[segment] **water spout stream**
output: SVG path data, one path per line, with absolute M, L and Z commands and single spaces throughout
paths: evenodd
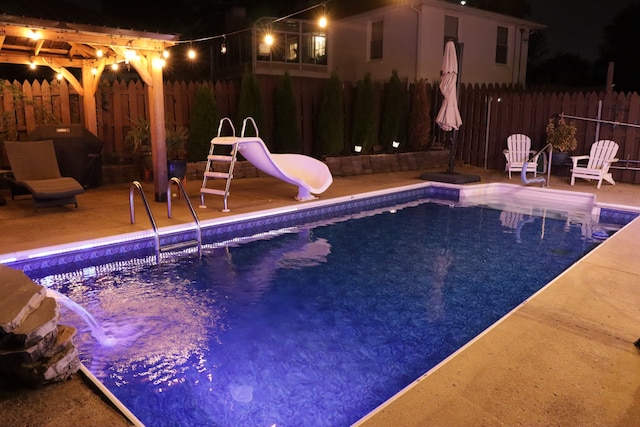
M 116 343 L 114 339 L 106 336 L 102 327 L 90 313 L 86 309 L 63 294 L 53 289 L 47 288 L 47 296 L 54 298 L 58 302 L 66 306 L 73 311 L 83 319 L 89 327 L 93 336 L 98 342 L 100 344 L 104 346 L 112 346 Z

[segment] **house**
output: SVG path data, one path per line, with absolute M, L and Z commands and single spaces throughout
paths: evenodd
M 334 69 L 344 81 L 357 81 L 369 72 L 373 81 L 387 81 L 395 68 L 401 78 L 412 81 L 422 78 L 432 81 L 439 81 L 444 45 L 448 39 L 456 42 L 460 68 L 460 81 L 466 83 L 524 84 L 526 77 L 528 46 L 528 37 L 531 32 L 543 29 L 544 25 L 525 20 L 441 0 L 419 0 L 414 2 L 400 2 L 359 13 L 332 19 L 327 27 L 320 26 L 317 20 L 291 17 L 285 19 L 265 17 L 259 19 L 249 28 L 243 31 L 231 31 L 229 35 L 219 38 L 214 49 L 214 79 L 236 78 L 240 76 L 245 64 L 251 64 L 252 71 L 258 75 L 281 75 L 286 71 L 297 77 L 327 78 Z M 265 34 L 272 35 L 272 45 L 265 42 Z M 234 18 L 244 11 L 234 8 Z
M 526 79 L 528 37 L 531 32 L 543 29 L 543 25 L 509 16 L 439 0 L 420 0 L 415 2 L 401 2 L 354 15 L 332 22 L 329 44 L 329 64 L 343 80 L 356 81 L 369 72 L 373 81 L 387 81 L 395 68 L 401 79 L 412 81 L 423 78 L 432 81 L 439 81 L 444 46 L 447 39 L 456 42 L 460 71 L 460 82 L 468 83 L 524 84 Z

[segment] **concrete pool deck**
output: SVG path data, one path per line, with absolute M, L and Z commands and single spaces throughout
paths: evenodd
M 363 426 L 486 425 L 640 425 L 640 352 L 633 344 L 640 336 L 640 264 L 636 261 L 640 248 L 640 221 L 635 221 L 610 239 L 485 333 L 361 422 Z M 150 229 L 149 222 L 136 196 L 136 225 L 129 222 L 129 184 L 93 188 L 78 197 L 79 207 L 47 208 L 35 212 L 30 199 L 11 201 L 7 189 L 0 189 L 8 205 L 0 208 L 0 254 L 27 250 Z M 0 390 L 0 419 L 13 426 L 124 425 L 131 424 L 101 398 L 78 374 L 71 380 L 34 390 Z M 230 214 L 221 213 L 222 202 L 220 197 L 206 196 L 209 209 L 197 211 L 202 220 L 292 205 L 297 188 L 271 178 L 248 178 L 234 181 L 229 199 Z M 321 198 L 327 199 L 422 182 L 418 179 L 419 171 L 339 177 Z M 551 176 L 551 189 L 595 193 L 597 202 L 640 207 L 640 186 L 631 184 L 603 185 L 599 191 L 594 183 L 579 181 L 571 188 L 566 177 Z M 191 221 L 184 202 L 174 199 L 172 221 L 166 218 L 166 204 L 150 202 L 159 226 Z M 516 179 L 509 181 L 506 173 L 458 166 L 455 171 L 481 175 L 481 183 L 502 182 L 521 183 Z M 190 180 L 185 186 L 194 206 L 199 204 L 198 181 Z M 147 197 L 152 201 L 152 184 L 146 184 Z

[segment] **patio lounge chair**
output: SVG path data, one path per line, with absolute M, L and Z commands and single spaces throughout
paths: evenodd
M 533 172 L 535 177 L 537 173 L 537 161 L 530 161 L 530 156 L 536 153 L 531 150 L 531 140 L 529 136 L 522 134 L 512 134 L 507 139 L 507 143 L 508 149 L 502 151 L 506 159 L 506 164 L 505 171 L 508 171 L 509 175 L 509 179 L 511 179 L 511 172 L 521 172 L 525 162 L 528 162 L 526 172 Z
M 73 204 L 78 207 L 76 195 L 83 193 L 84 189 L 76 179 L 69 177 L 62 177 L 60 173 L 53 143 L 50 139 L 42 141 L 5 141 L 4 144 L 14 178 L 12 185 L 25 190 L 33 196 L 35 207 L 51 206 Z M 12 198 L 17 194 L 12 189 Z
M 575 178 L 582 178 L 588 180 L 598 180 L 597 188 L 600 189 L 601 185 L 603 179 L 615 186 L 615 183 L 609 170 L 611 163 L 618 162 L 616 155 L 619 147 L 617 143 L 611 140 L 600 140 L 591 145 L 590 155 L 575 156 L 571 156 L 572 164 L 571 186 L 575 184 Z M 579 163 L 587 159 L 587 164 Z

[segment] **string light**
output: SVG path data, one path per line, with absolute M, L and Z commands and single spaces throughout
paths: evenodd
M 37 67 L 36 63 L 33 60 L 29 65 L 30 69 L 35 70 Z
M 56 76 L 57 80 L 61 80 L 63 79 L 63 75 L 62 72 L 58 72 Z
M 119 67 L 118 63 L 114 63 L 111 65 L 111 69 L 114 71 L 117 71 Z
M 226 35 L 233 35 L 252 30 L 255 26 L 254 26 L 229 33 L 204 37 L 193 39 L 176 41 L 176 44 L 191 44 L 201 42 L 209 41 L 221 38 L 223 39 L 221 44 L 220 51 L 223 55 L 227 52 Z M 279 22 L 308 11 L 322 6 L 326 12 L 326 2 L 322 2 L 308 7 L 285 16 L 273 19 L 270 23 Z M 319 27 L 324 28 L 329 24 L 325 13 L 323 11 L 323 15 L 318 20 Z M 195 50 L 193 48 L 189 48 L 187 52 L 188 59 L 195 59 L 197 55 Z M 274 41 L 272 34 L 267 34 L 264 39 L 265 44 L 271 45 Z
M 36 30 L 32 29 L 30 29 L 28 33 L 28 38 L 29 38 L 33 40 L 38 40 L 41 38 L 41 34 Z
M 226 54 L 227 50 L 226 43 L 226 37 L 227 36 L 223 35 L 223 40 L 221 46 L 221 50 L 220 50 L 222 54 Z
M 104 51 L 100 48 L 96 50 L 96 56 L 99 58 L 103 57 L 104 53 Z

